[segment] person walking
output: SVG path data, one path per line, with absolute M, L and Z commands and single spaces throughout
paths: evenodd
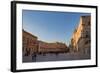
M 36 53 L 33 53 L 32 56 L 32 61 L 35 62 L 36 62 Z

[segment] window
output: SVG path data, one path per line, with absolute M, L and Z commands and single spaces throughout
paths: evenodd
M 89 20 L 88 25 L 91 25 Z
M 86 38 L 88 38 L 90 36 L 86 34 Z
M 85 26 L 85 24 L 82 24 L 82 26 Z
M 88 40 L 84 43 L 87 44 L 91 43 L 90 42 L 90 40 Z

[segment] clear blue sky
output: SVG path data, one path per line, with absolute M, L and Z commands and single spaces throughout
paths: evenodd
M 78 25 L 80 17 L 80 16 L 87 15 L 91 15 L 88 13 L 83 13 L 67 12 L 57 12 L 45 11 L 41 11 L 27 10 L 23 10 L 22 17 L 23 17 L 22 21 L 23 19 L 22 23 L 23 21 L 23 29 L 29 32 L 38 37 L 38 39 L 43 41 L 50 42 L 57 42 L 55 41 L 63 42 L 68 44 L 69 43 L 72 36 L 72 34 L 75 29 Z

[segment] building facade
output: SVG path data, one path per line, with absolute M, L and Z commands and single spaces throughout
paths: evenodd
M 30 33 L 24 30 L 22 31 L 23 35 L 22 33 L 23 37 L 22 35 L 23 41 L 22 43 L 23 47 L 23 56 L 31 56 L 32 54 L 41 53 L 54 53 L 57 52 L 55 53 L 60 52 L 64 52 L 68 51 L 68 49 L 66 45 L 66 44 L 59 42 L 48 43 L 46 42 L 40 41 L 37 39 L 39 38 Z
M 23 34 L 22 40 L 23 38 L 23 44 L 22 42 L 23 46 L 23 55 L 26 56 L 32 55 L 32 54 L 37 52 L 38 44 L 37 38 L 38 40 L 38 38 L 30 33 L 25 31 L 24 29 L 22 33 L 23 33 L 22 36 Z
M 91 46 L 90 48 L 91 44 L 91 16 L 81 16 L 80 19 L 79 25 L 78 26 L 75 30 L 72 37 L 71 42 L 73 49 L 73 51 L 76 51 L 82 53 L 90 53 L 90 50 Z
M 45 42 L 41 41 L 39 41 L 39 49 L 38 47 L 39 51 L 39 52 L 46 53 L 55 53 L 64 52 L 68 51 L 68 49 L 66 45 L 66 44 L 58 42 L 50 43 Z

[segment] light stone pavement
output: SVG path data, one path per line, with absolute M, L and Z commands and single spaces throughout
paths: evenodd
M 91 59 L 90 54 L 86 54 L 76 53 L 62 53 L 56 54 L 52 54 L 48 53 L 50 54 L 39 54 L 35 56 L 37 57 L 33 56 L 24 56 L 23 58 L 23 62 L 41 62 L 54 61 L 62 61 L 75 60 L 81 60 L 90 59 L 90 57 Z

